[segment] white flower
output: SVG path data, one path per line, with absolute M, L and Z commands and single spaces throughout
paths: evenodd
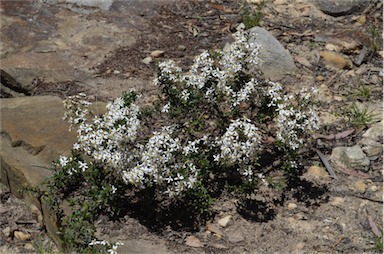
M 85 162 L 79 161 L 78 164 L 79 162 L 79 167 L 83 172 L 88 168 L 88 164 Z
M 186 89 L 184 89 L 181 94 L 181 98 L 185 101 L 188 101 L 190 94 L 188 90 Z
M 164 105 L 161 111 L 163 113 L 168 113 L 171 105 L 168 101 L 168 103 Z
M 61 167 L 65 167 L 68 163 L 69 161 L 68 157 L 64 156 L 60 156 L 59 161 L 59 163 Z

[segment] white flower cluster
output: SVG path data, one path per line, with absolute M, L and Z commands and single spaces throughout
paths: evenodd
M 155 132 L 145 145 L 138 145 L 138 154 L 140 154 L 136 161 L 137 161 L 136 166 L 127 170 L 122 171 L 123 178 L 125 182 L 133 184 L 139 188 L 143 188 L 154 183 L 160 185 L 166 182 L 167 186 L 167 193 L 171 196 L 180 193 L 187 188 L 192 188 L 197 180 L 197 174 L 198 172 L 193 162 L 189 161 L 178 160 L 178 155 L 182 153 L 185 150 L 191 151 L 190 147 L 185 148 L 181 144 L 179 138 L 172 138 L 173 131 L 172 127 L 168 126 L 163 128 L 161 132 Z M 194 151 L 197 151 L 196 146 Z
M 118 246 L 121 246 L 125 244 L 121 242 L 117 242 L 113 244 L 110 244 L 109 241 L 104 240 L 100 241 L 99 241 L 95 239 L 88 244 L 89 246 L 100 245 L 105 246 L 106 248 L 107 253 L 114 254 L 118 254 L 117 250 Z
M 297 99 L 298 106 L 294 106 L 291 101 L 295 97 L 291 96 L 284 96 L 281 103 L 279 103 L 277 109 L 278 113 L 277 120 L 277 139 L 282 142 L 288 147 L 293 150 L 296 150 L 301 147 L 304 141 L 303 138 L 313 131 L 319 129 L 319 120 L 316 111 L 313 107 L 308 106 L 308 102 L 313 95 L 316 91 L 309 92 L 305 89 L 300 90 L 300 95 Z
M 242 118 L 232 121 L 222 136 L 217 138 L 213 137 L 194 138 L 190 136 L 180 138 L 175 134 L 177 129 L 170 126 L 165 127 L 160 131 L 154 131 L 152 136 L 138 137 L 140 126 L 140 108 L 135 104 L 126 105 L 124 98 L 118 98 L 107 105 L 107 112 L 102 116 L 94 116 L 89 119 L 90 114 L 88 109 L 89 103 L 84 100 L 85 94 L 68 98 L 70 99 L 64 102 L 67 110 L 66 117 L 71 125 L 78 125 L 78 142 L 73 146 L 74 150 L 81 151 L 106 167 L 120 174 L 124 181 L 140 189 L 155 185 L 162 187 L 168 195 L 173 196 L 195 186 L 198 181 L 200 170 L 196 167 L 195 154 L 218 149 L 219 153 L 214 155 L 214 160 L 224 165 L 238 167 L 239 172 L 248 179 L 255 177 L 264 178 L 254 172 L 260 150 L 261 133 L 253 122 L 247 118 Z M 260 61 L 258 54 L 260 46 L 254 43 L 254 39 L 241 30 L 236 36 L 236 41 L 226 52 L 216 52 L 218 57 L 214 58 L 206 51 L 196 57 L 189 74 L 183 74 L 181 69 L 172 61 L 160 63 L 158 76 L 155 82 L 178 93 L 180 101 L 187 103 L 192 98 L 203 98 L 202 103 L 229 103 L 222 108 L 235 107 L 241 103 L 252 99 L 256 106 L 267 97 L 268 105 L 277 109 L 277 138 L 293 150 L 297 150 L 302 145 L 306 132 L 317 129 L 318 121 L 316 113 L 310 105 L 311 93 L 303 91 L 298 99 L 298 106 L 292 102 L 293 97 L 282 94 L 282 85 L 270 81 L 260 82 L 256 69 Z M 161 111 L 165 113 L 170 111 L 173 101 L 168 101 Z M 62 156 L 60 163 L 63 168 L 70 162 L 68 158 Z M 88 164 L 79 162 L 78 167 L 83 171 L 87 169 Z M 225 100 L 218 102 L 218 98 Z
M 259 151 L 259 144 L 261 138 L 257 128 L 249 119 L 238 119 L 230 124 L 223 136 L 219 138 L 216 142 L 220 149 L 220 154 L 214 155 L 215 161 L 221 161 L 229 165 L 238 165 L 245 170 L 244 175 L 248 176 L 252 176 L 251 167 L 250 167 L 253 163 L 257 161 L 257 154 Z
M 275 107 L 282 101 L 282 97 L 281 93 L 282 91 L 282 87 L 279 83 L 275 82 L 269 81 L 267 83 L 269 86 L 265 89 L 264 94 L 264 95 L 268 97 L 270 101 L 268 105 L 266 106 L 271 107 Z
M 173 60 L 170 60 L 166 61 L 159 63 L 158 67 L 159 69 L 159 74 L 154 81 L 156 83 L 154 84 L 159 84 L 167 80 L 172 81 L 179 81 L 182 73 L 182 69 L 176 65 L 176 64 Z
M 257 67 L 261 61 L 258 56 L 259 55 L 260 45 L 256 44 L 254 38 L 244 31 L 240 31 L 235 34 L 236 41 L 231 45 L 227 51 L 217 51 L 218 59 L 215 65 L 215 59 L 210 55 L 208 51 L 203 52 L 195 58 L 190 70 L 188 74 L 182 74 L 180 68 L 176 66 L 173 61 L 162 62 L 159 66 L 159 75 L 155 82 L 156 84 L 176 86 L 176 82 L 180 86 L 182 91 L 179 97 L 186 102 L 190 97 L 189 89 L 195 89 L 200 91 L 208 102 L 215 102 L 218 94 L 223 94 L 229 98 L 231 102 L 231 108 L 235 107 L 243 101 L 247 101 L 256 90 L 258 83 L 257 79 L 253 78 L 246 82 L 239 88 L 233 86 L 236 80 L 237 75 L 241 73 L 256 73 Z M 162 81 L 172 81 L 171 84 Z
M 116 169 L 121 167 L 125 155 L 124 150 L 125 143 L 132 143 L 136 140 L 137 133 L 140 128 L 140 120 L 138 119 L 139 109 L 138 105 L 132 104 L 128 107 L 125 105 L 122 98 L 117 98 L 115 101 L 107 104 L 107 113 L 102 116 L 103 117 L 96 116 L 89 122 L 87 118 L 89 115 L 88 107 L 82 110 L 79 108 L 67 107 L 68 111 L 66 116 L 69 120 L 71 124 L 78 124 L 78 142 L 74 144 L 73 149 L 82 151 L 86 154 L 92 157 L 97 161 L 110 166 Z M 70 97 L 65 103 L 65 105 L 76 105 L 76 101 L 79 97 Z
M 227 67 L 227 75 L 232 76 L 241 71 L 249 72 L 250 71 L 256 71 L 258 66 L 261 61 L 259 57 L 259 53 L 261 46 L 255 42 L 254 34 L 247 33 L 241 30 L 234 34 L 235 42 L 231 44 L 228 50 L 224 52 L 223 56 L 220 61 L 220 64 Z
M 74 162 L 78 165 L 72 165 L 67 171 L 68 174 L 71 175 L 74 173 L 79 173 L 79 169 L 82 173 L 83 172 L 87 169 L 88 169 L 88 165 L 87 162 L 79 161 L 74 161 L 74 158 L 72 157 L 60 156 L 58 165 L 62 168 L 68 167 L 66 166 L 69 164 L 73 164 Z
M 82 93 L 78 93 L 80 94 L 74 96 L 70 96 L 69 99 L 63 101 L 66 110 L 63 119 L 66 120 L 67 118 L 69 125 L 70 123 L 70 130 L 75 125 L 77 125 L 84 121 L 84 119 L 88 116 L 89 112 L 88 108 L 91 103 L 85 100 L 86 94 Z

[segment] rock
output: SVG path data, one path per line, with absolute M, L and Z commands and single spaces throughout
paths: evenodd
M 3 175 L 8 175 L 9 187 L 12 193 L 19 197 L 21 196 L 17 192 L 18 186 L 22 186 L 27 183 L 36 186 L 40 184 L 43 179 L 51 173 L 51 162 L 57 160 L 61 154 L 68 153 L 73 144 L 76 140 L 76 132 L 69 133 L 67 123 L 63 121 L 64 111 L 62 100 L 58 97 L 46 96 L 38 96 L 36 97 L 24 97 L 8 99 L 2 99 L 0 109 L 2 120 L 0 124 L 2 145 L 0 149 L 0 153 L 4 166 L 1 170 L 1 178 L 4 183 Z M 5 174 L 4 170 L 8 171 Z
M 376 141 L 382 140 L 383 134 L 383 121 L 373 124 L 372 125 L 362 136 L 365 138 L 370 139 Z
M 340 206 L 345 200 L 344 198 L 340 197 L 334 197 L 332 201 L 330 203 L 331 205 L 336 206 Z
M 353 182 L 352 188 L 358 192 L 360 193 L 364 193 L 366 191 L 367 187 L 366 183 L 362 180 L 358 181 L 354 183 Z
M 368 138 L 363 138 L 359 143 L 362 147 L 362 149 L 364 152 L 368 157 L 372 157 L 380 155 L 383 153 L 383 144 L 381 143 Z
M 327 14 L 335 17 L 340 16 L 354 14 L 359 13 L 365 9 L 371 1 L 367 0 L 312 0 L 317 7 L 322 11 Z
M 11 233 L 11 228 L 8 226 L 6 227 L 2 230 L 2 232 L 5 237 L 9 237 Z
M 160 56 L 164 54 L 164 51 L 160 50 L 156 50 L 152 51 L 150 55 L 155 58 Z
M 217 226 L 209 222 L 207 224 L 207 230 L 213 233 L 218 235 L 223 236 L 224 234 Z
M 293 59 L 289 52 L 285 49 L 281 43 L 266 30 L 260 27 L 254 27 L 249 31 L 255 35 L 255 42 L 261 45 L 259 57 L 264 61 L 260 65 L 260 69 L 265 77 L 272 80 L 280 80 L 284 76 L 288 74 L 294 73 L 297 69 Z
M 197 247 L 195 248 L 203 247 L 203 245 L 199 239 L 192 235 L 187 237 L 186 236 L 185 243 L 186 245 L 192 247 Z
M 375 185 L 374 185 L 370 187 L 370 189 L 373 193 L 374 192 L 378 191 L 378 187 Z
M 230 215 L 228 215 L 224 217 L 218 221 L 218 224 L 222 227 L 226 227 L 232 216 Z
M 342 166 L 347 168 L 361 170 L 366 170 L 370 164 L 370 161 L 358 144 L 357 146 L 349 147 L 337 147 L 332 150 L 332 153 L 330 159 L 334 164 Z
M 27 243 L 24 245 L 24 249 L 29 250 L 27 251 L 31 251 L 35 250 L 35 248 L 33 244 L 31 243 Z
M 319 54 L 323 59 L 326 65 L 331 68 L 339 69 L 339 70 L 347 68 L 351 68 L 353 65 L 351 60 L 344 57 L 335 53 L 326 51 L 321 51 Z
M 317 166 L 311 166 L 308 170 L 308 174 L 315 177 L 326 178 L 324 177 L 329 177 L 329 175 L 326 170 L 325 168 Z
M 244 235 L 240 228 L 236 228 L 226 231 L 227 238 L 228 236 L 228 241 L 235 244 L 236 243 L 238 243 L 244 241 L 245 239 Z
M 143 63 L 148 65 L 149 64 L 152 62 L 152 57 L 148 56 L 150 57 L 147 57 L 141 60 L 143 61 L 140 62 L 144 62 Z
M 52 174 L 52 161 L 56 161 L 61 154 L 69 155 L 73 144 L 77 139 L 76 131 L 69 132 L 69 126 L 62 118 L 64 114 L 64 107 L 61 99 L 53 96 L 37 96 L 33 97 L 24 97 L 5 99 L 1 99 L 0 108 L 1 121 L 0 124 L 0 140 L 1 144 L 0 149 L 1 164 L 0 173 L 0 181 L 5 184 L 14 195 L 25 200 L 34 207 L 33 210 L 37 208 L 44 207 L 37 198 L 31 195 L 27 192 L 20 192 L 20 186 L 33 187 L 39 186 L 46 177 Z M 42 221 L 42 214 L 44 214 L 44 223 L 49 233 L 59 247 L 60 245 L 59 236 L 55 227 L 55 220 L 48 220 L 49 210 L 41 213 L 34 211 L 39 223 Z M 97 112 L 105 112 L 105 103 L 96 103 L 90 108 Z
M 31 238 L 31 234 L 29 234 L 19 231 L 15 231 L 14 233 L 14 237 L 19 240 L 21 241 L 25 241 L 30 239 Z
M 287 207 L 289 211 L 290 210 L 293 210 L 297 208 L 297 204 L 293 203 L 289 203 Z

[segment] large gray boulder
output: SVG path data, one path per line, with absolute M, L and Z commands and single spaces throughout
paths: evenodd
M 260 70 L 262 71 L 265 78 L 276 81 L 284 77 L 285 75 L 294 73 L 297 69 L 295 65 L 294 61 L 288 50 L 287 51 L 284 47 L 273 35 L 263 28 L 259 27 L 255 27 L 250 30 L 251 33 L 255 35 L 255 42 L 261 45 L 259 57 L 263 61 L 260 66 Z
M 322 11 L 326 14 L 333 16 L 340 16 L 353 14 L 357 14 L 363 11 L 369 4 L 373 2 L 374 1 L 368 0 L 312 0 L 313 3 Z

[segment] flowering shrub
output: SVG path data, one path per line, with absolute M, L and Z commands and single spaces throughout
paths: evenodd
M 311 98 L 314 91 L 302 91 L 297 95 L 286 94 L 281 84 L 263 79 L 257 67 L 262 61 L 258 56 L 260 48 L 252 34 L 241 31 L 235 34 L 236 40 L 227 51 L 205 51 L 196 57 L 189 71 L 183 70 L 172 60 L 160 63 L 158 73 L 155 81 L 162 93 L 150 117 L 145 115 L 136 102 L 140 98 L 134 91 L 129 92 L 107 104 L 107 112 L 101 116 L 93 115 L 89 109 L 90 103 L 84 100 L 84 93 L 71 97 L 64 102 L 67 110 L 65 117 L 72 126 L 77 126 L 78 141 L 73 147 L 76 157 L 60 157 L 59 164 L 62 173 L 68 177 L 74 174 L 83 175 L 85 179 L 99 171 L 103 172 L 102 177 L 98 179 L 99 188 L 106 196 L 129 191 L 135 193 L 154 187 L 159 200 L 174 199 L 182 201 L 188 197 L 196 199 L 193 203 L 198 213 L 206 212 L 212 203 L 210 185 L 216 179 L 231 175 L 237 177 L 237 181 L 252 187 L 251 191 L 257 191 L 257 186 L 262 185 L 268 186 L 268 179 L 260 166 L 259 161 L 267 146 L 278 148 L 286 167 L 297 167 L 298 163 L 295 159 L 309 134 L 318 127 L 317 115 Z M 267 144 L 263 141 L 269 137 L 277 141 Z M 95 207 L 111 205 L 97 201 Z

